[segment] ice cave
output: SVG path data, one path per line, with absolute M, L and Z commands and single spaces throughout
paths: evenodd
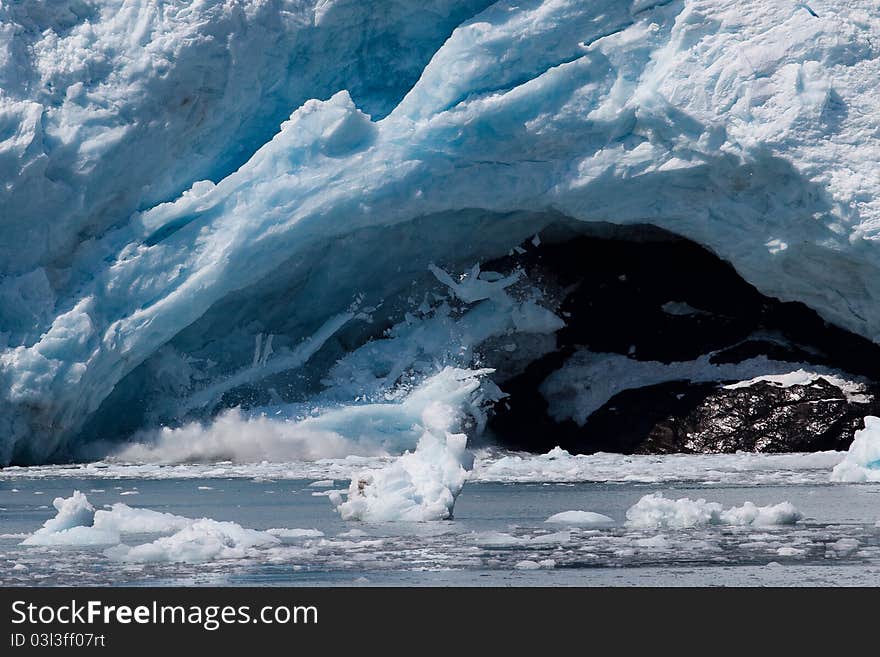
M 361 0 L 57 0 L 0 1 L 0 471 L 57 464 L 317 463 L 323 459 L 380 458 L 384 466 L 327 495 L 343 520 L 448 519 L 464 482 L 489 472 L 472 450 L 506 450 L 495 471 L 535 458 L 577 466 L 580 455 L 689 455 L 841 453 L 834 476 L 850 481 L 880 481 L 875 416 L 880 416 L 880 110 L 880 15 L 873 0 L 443 0 L 382 2 L 382 11 Z M 684 508 L 662 497 L 639 501 L 636 526 L 665 526 Z M 730 509 L 699 507 L 711 526 L 753 512 Z M 56 509 L 86 509 L 90 502 L 65 497 Z M 138 548 L 113 548 L 121 559 L 135 560 Z M 57 541 L 55 530 L 40 530 L 30 540 Z

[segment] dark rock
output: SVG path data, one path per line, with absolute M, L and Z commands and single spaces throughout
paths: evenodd
M 733 389 L 717 388 L 687 414 L 673 414 L 655 424 L 647 434 L 647 439 L 635 449 L 635 453 L 730 453 L 738 451 L 774 453 L 831 450 L 845 450 L 853 440 L 855 431 L 864 428 L 863 416 L 880 413 L 880 407 L 875 394 L 867 404 L 849 401 L 841 389 L 822 377 L 809 384 L 784 387 L 762 381 L 751 386 Z

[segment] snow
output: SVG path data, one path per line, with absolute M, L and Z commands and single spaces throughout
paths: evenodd
M 830 480 L 838 482 L 880 482 L 880 418 L 873 416 L 864 417 L 865 428 L 856 432 L 853 442 L 843 459 L 833 467 Z
M 577 510 L 570 510 L 557 513 L 549 517 L 545 522 L 550 523 L 581 526 L 605 526 L 614 524 L 614 519 L 604 514 L 587 511 Z
M 692 382 L 735 381 L 725 387 L 732 389 L 751 386 L 764 381 L 783 387 L 808 384 L 821 377 L 840 387 L 849 401 L 864 403 L 871 400 L 863 383 L 831 369 L 772 360 L 762 356 L 745 360 L 739 363 L 711 363 L 712 353 L 704 355 L 694 360 L 665 363 L 654 361 L 640 361 L 617 353 L 599 353 L 581 349 L 576 352 L 541 384 L 540 391 L 548 402 L 548 412 L 556 421 L 573 420 L 582 426 L 591 415 L 621 391 L 672 381 L 687 380 Z
M 626 512 L 626 526 L 631 528 L 646 529 L 680 529 L 712 525 L 757 526 L 790 525 L 797 523 L 803 517 L 789 501 L 770 506 L 759 507 L 751 502 L 745 502 L 742 506 L 725 509 L 720 503 L 708 502 L 704 499 L 693 500 L 689 498 L 669 499 L 658 492 L 644 496 Z
M 863 383 L 834 374 L 798 369 L 785 374 L 774 375 L 770 374 L 761 375 L 746 381 L 742 381 L 724 386 L 728 389 L 734 389 L 751 386 L 760 382 L 767 382 L 779 387 L 786 388 L 796 385 L 804 386 L 812 383 L 821 377 L 842 390 L 847 400 L 852 403 L 869 403 L 873 396 L 865 394 L 865 387 Z
M 94 515 L 93 526 L 97 529 L 128 534 L 158 534 L 174 532 L 189 526 L 193 521 L 187 518 L 168 513 L 160 512 L 144 508 L 133 508 L 123 503 L 116 503 L 111 506 L 109 510 L 97 510 Z
M 259 386 L 261 369 L 303 370 L 303 383 L 322 376 L 335 360 L 365 344 L 371 313 L 351 306 L 359 297 L 383 326 L 402 294 L 428 292 L 427 265 L 482 261 L 509 252 L 563 215 L 576 222 L 651 223 L 709 247 L 766 295 L 804 302 L 830 321 L 876 341 L 880 338 L 880 278 L 875 244 L 880 228 L 880 184 L 876 176 L 880 21 L 873 0 L 825 0 L 815 16 L 789 0 L 684 0 L 668 3 L 560 0 L 537 2 L 392 2 L 381 12 L 359 2 L 172 3 L 112 0 L 107 2 L 5 3 L 0 10 L 0 368 L 0 462 L 46 462 L 80 440 L 90 421 L 121 422 L 143 391 L 157 417 L 186 422 L 195 410 L 210 415 L 232 385 Z M 256 361 L 253 356 L 256 335 L 276 336 Z M 149 413 L 135 429 L 159 424 Z M 178 399 L 205 406 L 175 409 Z M 306 398 L 316 391 L 304 383 L 297 392 Z M 100 408 L 112 395 L 114 411 Z

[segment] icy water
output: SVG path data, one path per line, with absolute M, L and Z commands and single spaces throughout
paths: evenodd
M 7 585 L 481 585 L 880 585 L 880 484 L 828 484 L 829 465 L 840 457 L 831 454 L 796 457 L 601 457 L 578 461 L 580 468 L 534 459 L 482 459 L 457 502 L 454 520 L 434 523 L 345 523 L 334 512 L 325 493 L 348 484 L 342 478 L 315 482 L 323 475 L 346 472 L 342 463 L 150 467 L 133 466 L 15 469 L 0 471 L 0 584 Z M 118 502 L 188 517 L 232 521 L 252 529 L 284 528 L 317 530 L 310 536 L 282 536 L 279 544 L 251 549 L 241 558 L 196 563 L 119 563 L 105 556 L 104 547 L 27 547 L 19 543 L 54 514 L 53 497 L 69 497 L 75 489 L 85 493 L 96 508 Z M 725 505 L 793 503 L 805 518 L 795 525 L 775 527 L 732 526 L 639 530 L 625 527 L 626 510 L 646 494 L 657 492 L 672 498 L 702 498 Z M 604 528 L 571 528 L 545 523 L 549 515 L 568 510 L 586 510 L 609 515 L 615 524 Z M 132 545 L 153 540 L 155 536 L 125 534 L 123 541 Z M 566 477 L 582 481 L 545 481 Z

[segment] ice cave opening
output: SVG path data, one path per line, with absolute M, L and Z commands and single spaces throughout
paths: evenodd
M 848 448 L 865 415 L 876 413 L 876 386 L 880 372 L 880 346 L 824 320 L 805 304 L 767 297 L 740 277 L 733 267 L 702 246 L 652 226 L 605 226 L 528 251 L 520 261 L 534 279 L 552 282 L 566 326 L 555 333 L 556 347 L 498 383 L 508 396 L 497 405 L 488 425 L 488 438 L 510 448 L 541 452 L 556 444 L 573 453 L 698 453 L 815 451 Z
M 420 424 L 425 405 L 412 412 L 398 411 L 443 371 L 480 371 L 482 383 L 467 389 L 468 401 L 438 384 L 461 414 L 453 424 L 468 435 L 471 446 L 492 445 L 541 453 L 558 445 L 572 453 L 764 452 L 846 449 L 866 415 L 878 413 L 875 387 L 880 378 L 880 346 L 827 322 L 805 305 L 768 298 L 740 277 L 733 267 L 704 247 L 654 226 L 580 222 L 554 213 L 495 213 L 474 209 L 426 216 L 394 226 L 357 230 L 331 245 L 317 242 L 255 284 L 227 296 L 124 377 L 55 459 L 100 457 L 162 426 L 174 436 L 173 460 L 252 459 L 368 453 L 379 447 L 393 453 L 414 447 L 417 437 L 406 424 Z M 316 422 L 327 435 L 324 448 L 307 452 L 266 447 L 266 426 L 253 435 L 236 423 L 226 427 L 250 446 L 230 448 L 217 438 L 229 411 L 275 424 Z M 327 320 L 326 305 L 338 306 L 338 314 Z M 358 283 L 340 295 L 340 281 Z M 198 446 L 206 433 L 211 435 L 211 447 Z M 185 428 L 198 422 L 197 438 Z

